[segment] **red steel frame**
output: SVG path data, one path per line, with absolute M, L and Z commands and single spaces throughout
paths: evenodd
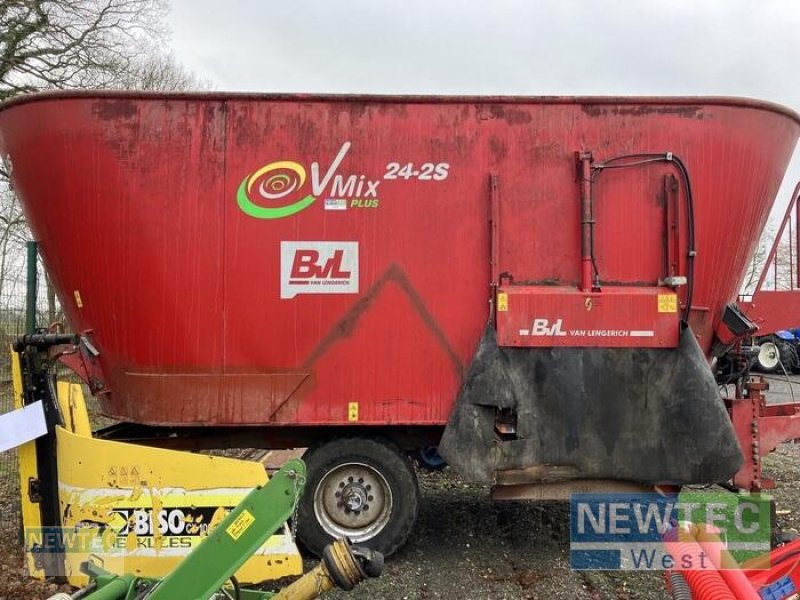
M 762 458 L 772 452 L 782 443 L 789 441 L 800 439 L 800 402 L 785 403 L 768 405 L 763 392 L 769 388 L 763 378 L 754 379 L 745 384 L 744 397 L 727 400 L 728 409 L 745 459 L 742 467 L 733 478 L 733 483 L 736 487 L 753 491 L 774 488 L 774 481 L 762 475 Z
M 800 260 L 793 260 L 800 246 L 800 204 L 798 200 L 800 193 L 800 181 L 794 189 L 775 238 L 750 300 L 740 299 L 739 305 L 745 313 L 759 328 L 758 335 L 765 335 L 783 329 L 800 325 L 800 288 L 796 287 L 800 284 Z M 773 290 L 763 290 L 771 265 L 774 266 L 774 276 L 777 277 L 778 263 L 778 251 L 785 232 L 788 226 L 791 235 L 793 213 L 795 217 L 794 239 L 790 241 L 790 269 L 790 290 L 777 290 L 777 278 Z
M 800 439 L 800 402 L 767 404 L 764 392 L 769 388 L 764 378 L 753 378 L 744 385 L 739 397 L 727 401 L 728 409 L 745 458 L 743 465 L 732 481 L 736 487 L 755 491 L 774 488 L 774 481 L 762 475 L 762 458 L 777 448 L 781 443 Z M 792 290 L 762 290 L 772 264 L 777 269 L 777 253 L 787 227 L 791 233 L 793 213 L 796 221 L 794 239 L 790 240 L 790 262 L 800 248 L 800 202 L 800 182 L 795 187 L 774 241 L 771 247 L 751 299 L 747 301 L 740 300 L 739 305 L 751 320 L 759 326 L 758 333 L 763 335 L 800 324 L 800 290 L 793 286 L 800 281 L 800 260 L 791 265 L 798 270 L 791 277 Z

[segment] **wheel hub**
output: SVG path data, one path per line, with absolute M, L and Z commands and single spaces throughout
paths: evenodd
M 340 497 L 345 511 L 357 511 L 363 508 L 368 510 L 367 498 L 368 500 L 368 494 L 366 489 L 360 485 L 346 485 Z
M 778 364 L 780 360 L 780 355 L 779 350 L 776 344 L 771 342 L 762 343 L 759 350 L 758 361 L 761 367 L 767 369 L 775 368 Z
M 362 542 L 373 537 L 385 527 L 391 515 L 392 505 L 392 494 L 384 476 L 371 466 L 357 463 L 349 463 L 337 467 L 328 472 L 321 480 L 314 493 L 314 511 L 321 526 L 333 537 L 347 537 L 356 542 Z

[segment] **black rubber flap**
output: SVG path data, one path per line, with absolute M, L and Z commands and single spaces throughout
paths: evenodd
M 741 450 L 708 364 L 690 329 L 683 329 L 678 349 L 543 348 L 498 348 L 494 328 L 490 325 L 485 330 L 439 447 L 440 454 L 463 476 L 477 482 L 494 483 L 497 470 L 561 467 L 553 470 L 576 478 L 628 480 L 649 483 L 709 483 L 729 480 L 743 462 Z M 494 425 L 499 408 L 516 415 L 516 439 L 501 440 Z

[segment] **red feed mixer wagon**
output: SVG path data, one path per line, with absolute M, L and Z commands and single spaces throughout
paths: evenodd
M 553 498 L 573 490 L 626 489 L 716 481 L 758 488 L 759 449 L 751 444 L 750 421 L 732 421 L 709 364 L 754 329 L 734 301 L 800 133 L 800 116 L 765 102 L 723 98 L 460 98 L 99 93 L 51 93 L 13 100 L 0 106 L 0 152 L 73 330 L 83 333 L 82 352 L 69 363 L 89 385 L 106 414 L 120 421 L 100 435 L 174 447 L 308 447 L 309 479 L 298 520 L 300 538 L 314 551 L 340 534 L 390 553 L 406 540 L 416 516 L 419 493 L 408 453 L 435 446 L 451 466 L 470 480 L 492 483 L 496 498 Z M 793 410 L 785 409 L 783 439 L 799 436 Z

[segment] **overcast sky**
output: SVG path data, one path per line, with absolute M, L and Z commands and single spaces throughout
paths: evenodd
M 178 59 L 217 88 L 224 91 L 422 94 L 639 95 L 666 94 L 751 96 L 778 102 L 800 111 L 800 0 L 545 0 L 476 2 L 465 0 L 394 1 L 171 0 L 172 47 Z M 789 197 L 788 184 L 800 178 L 800 155 L 796 153 L 780 199 Z

